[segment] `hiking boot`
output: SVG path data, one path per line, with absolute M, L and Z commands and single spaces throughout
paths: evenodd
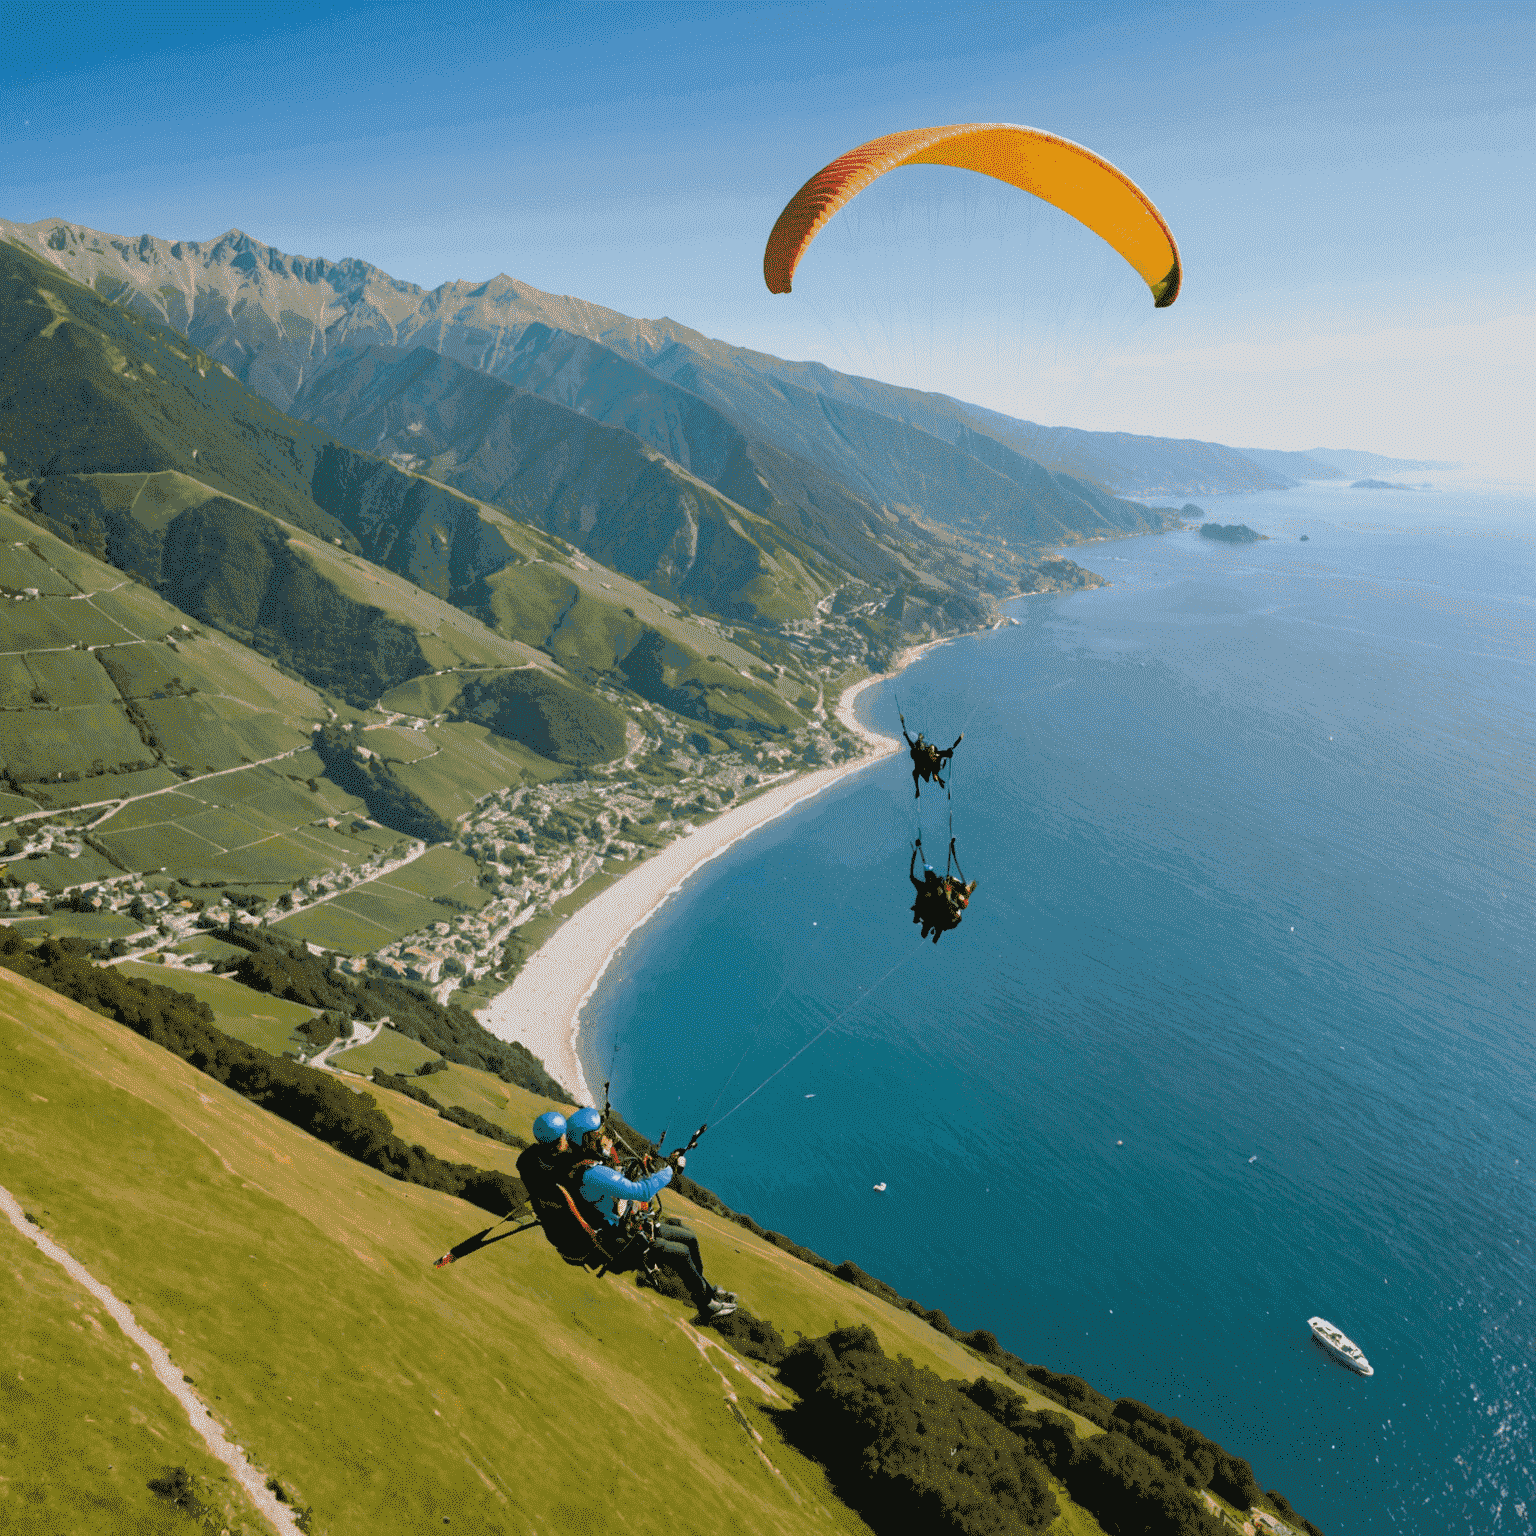
M 712 1321 L 721 1319 L 736 1312 L 737 1304 L 734 1299 L 726 1300 L 716 1297 L 707 1302 L 702 1310 L 705 1316 Z

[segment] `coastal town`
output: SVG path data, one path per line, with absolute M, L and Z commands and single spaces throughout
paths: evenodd
M 316 818 L 315 828 L 391 840 L 371 857 L 300 879 L 271 896 L 210 888 L 163 870 L 159 874 L 126 872 L 52 889 L 26 875 L 30 861 L 78 860 L 96 841 L 92 832 L 111 814 L 34 819 L 15 825 L 0 857 L 0 921 L 22 921 L 26 928 L 106 933 L 100 918 L 118 919 L 102 948 L 103 964 L 130 958 L 192 971 L 214 969 L 220 956 L 216 933 L 235 927 L 262 927 L 303 936 L 302 920 L 346 896 L 388 895 L 401 875 L 433 852 L 456 854 L 475 868 L 470 886 L 430 895 L 441 915 L 370 949 L 335 946 L 337 968 L 355 975 L 373 969 L 425 986 L 439 1004 L 478 982 L 477 1007 L 514 978 L 532 948 L 525 935 L 536 918 L 541 939 L 565 914 L 568 901 L 592 883 L 590 894 L 723 813 L 815 768 L 846 764 L 862 750 L 860 739 L 837 714 L 818 707 L 805 730 L 782 742 L 769 739 L 725 752 L 689 720 L 643 702 L 633 710 L 651 729 L 631 728 L 629 749 L 621 759 L 543 782 L 522 782 L 481 797 L 442 843 L 399 837 L 367 816 Z M 435 722 L 392 714 L 385 724 L 424 731 Z M 95 917 L 96 924 L 71 924 L 79 917 Z M 313 953 L 329 948 L 305 938 Z

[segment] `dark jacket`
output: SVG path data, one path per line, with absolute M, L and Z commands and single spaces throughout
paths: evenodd
M 571 1148 L 561 1152 L 553 1145 L 536 1143 L 525 1149 L 516 1160 L 518 1174 L 528 1191 L 531 1204 L 548 1240 L 565 1256 L 574 1258 L 585 1255 L 591 1249 L 591 1239 L 583 1229 L 561 1187 L 576 1164 L 582 1160 L 582 1153 Z

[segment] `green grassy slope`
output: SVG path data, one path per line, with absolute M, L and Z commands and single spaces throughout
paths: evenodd
M 263 1530 L 191 1427 L 182 1409 L 150 1374 L 142 1355 L 95 1299 L 5 1222 L 0 1220 L 0 1316 L 5 1317 L 5 1375 L 0 1387 L 0 1479 L 0 1526 L 12 1531 L 67 1531 L 73 1536 L 114 1536 L 128 1530 L 148 1536 L 188 1536 L 202 1527 L 147 1486 L 173 1464 L 223 1487 L 224 1526 Z M 39 1216 L 46 1226 L 52 1213 Z
M 806 542 L 722 495 L 715 487 L 643 444 L 634 434 L 513 387 L 421 347 L 406 354 L 389 348 L 370 348 L 330 368 L 297 398 L 292 409 L 353 446 L 388 455 L 576 544 L 595 558 L 661 592 L 736 618 L 773 621 L 805 617 L 846 573 Z
M 315 1531 L 384 1533 L 442 1526 L 491 1532 L 615 1527 L 637 1531 L 861 1531 L 863 1525 L 832 1497 L 821 1471 L 781 1441 L 770 1411 L 776 1402 L 691 1329 L 683 1305 L 565 1266 L 535 1232 L 512 1235 L 439 1272 L 432 1258 L 486 1224 L 483 1213 L 432 1191 L 394 1182 L 331 1151 L 122 1028 L 7 973 L 0 977 L 0 1044 L 9 1066 L 0 1086 L 0 1181 L 165 1344 L 236 1442 L 316 1513 Z M 872 1323 L 886 1347 L 957 1378 L 987 1371 L 966 1351 L 915 1319 L 804 1265 L 739 1228 L 675 1202 L 698 1227 L 712 1273 L 785 1331 L 824 1332 L 835 1321 Z M 59 1404 L 95 1392 L 104 1436 L 133 1442 L 135 1476 L 156 1459 L 193 1466 L 192 1453 L 168 1424 L 163 1441 L 55 1351 L 67 1393 L 22 1399 L 10 1430 L 35 1446 L 54 1430 Z M 376 1091 L 404 1138 L 490 1168 L 512 1159 L 511 1149 L 461 1130 L 400 1096 Z M 93 1480 L 89 1458 L 70 1461 L 48 1485 L 55 1511 L 83 1498 Z M 0 1378 L 14 1376 L 24 1339 L 0 1335 Z M 55 1331 L 71 1299 L 55 1285 L 44 1323 Z M 751 1439 L 727 1404 L 722 1370 L 760 1444 Z
M 290 420 L 173 332 L 103 300 L 56 269 L 8 244 L 0 244 L 0 395 L 9 405 L 0 422 L 0 450 L 6 454 L 5 473 L 11 480 L 84 474 L 182 471 L 235 500 L 258 503 L 277 516 L 328 538 L 345 532 L 313 503 L 308 486 L 308 464 L 326 439 L 318 430 Z
M 117 307 L 12 246 L 0 245 L 0 464 L 10 507 L 80 551 L 135 577 L 181 611 L 256 650 L 314 687 L 361 709 L 412 679 L 449 669 L 564 664 L 587 681 L 618 674 L 623 658 L 652 629 L 693 655 L 745 669 L 758 659 L 639 583 L 578 557 L 570 545 L 472 497 L 340 445 L 314 425 L 286 418 L 171 331 Z M 759 618 L 803 618 L 834 584 L 810 552 L 663 459 L 647 455 L 632 436 L 540 401 L 535 408 L 570 418 L 559 432 L 546 424 L 526 446 L 570 503 L 569 516 L 536 511 L 540 519 L 585 540 L 586 499 L 607 472 L 564 428 L 605 433 L 611 453 L 637 455 L 636 477 L 671 476 L 679 502 L 659 525 L 629 491 L 609 537 L 616 557 L 667 589 L 717 607 L 726 582 Z M 120 638 L 113 598 L 102 614 L 68 613 L 34 644 L 108 643 Z M 39 585 L 25 552 L 0 557 L 0 586 L 21 592 Z M 738 691 L 772 693 L 748 677 Z

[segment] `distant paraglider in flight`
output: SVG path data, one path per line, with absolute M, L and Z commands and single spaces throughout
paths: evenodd
M 835 159 L 804 184 L 778 216 L 764 254 L 764 278 L 771 293 L 789 294 L 796 266 L 821 228 L 862 190 L 888 171 L 911 165 L 938 165 L 972 170 L 1016 186 L 1063 210 L 1103 239 L 1134 268 L 1150 288 L 1157 308 L 1169 307 L 1177 297 L 1181 281 L 1180 259 L 1174 237 L 1153 202 L 1115 166 L 1082 146 L 1039 129 L 1009 124 L 963 124 L 902 131 L 874 139 Z

